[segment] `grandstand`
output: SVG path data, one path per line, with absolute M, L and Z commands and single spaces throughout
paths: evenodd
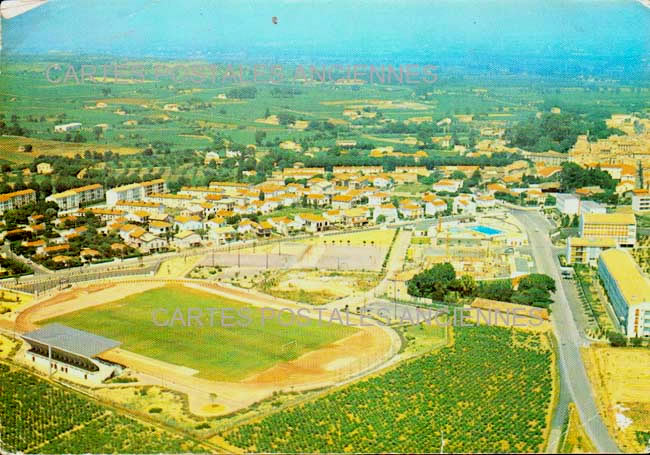
M 99 355 L 119 346 L 119 342 L 60 324 L 54 323 L 21 335 L 30 348 L 25 351 L 25 359 L 28 364 L 50 375 L 56 374 L 60 377 L 84 382 L 99 383 L 118 373 L 121 367 L 99 359 Z

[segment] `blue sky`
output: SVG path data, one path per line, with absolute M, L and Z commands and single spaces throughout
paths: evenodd
M 179 58 L 199 57 L 220 60 L 285 60 L 358 62 L 363 63 L 403 60 L 433 63 L 437 60 L 483 59 L 497 64 L 514 58 L 567 60 L 604 59 L 615 65 L 623 55 L 638 61 L 650 55 L 650 11 L 633 0 L 292 0 L 74 0 L 51 0 L 48 4 L 3 23 L 5 50 L 8 54 L 66 52 L 138 57 L 152 55 Z M 278 16 L 279 25 L 272 24 L 271 16 Z

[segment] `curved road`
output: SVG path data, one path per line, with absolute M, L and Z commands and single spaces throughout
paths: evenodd
M 560 398 L 551 436 L 551 445 L 559 439 L 556 423 L 566 413 L 567 391 L 575 404 L 586 432 L 600 452 L 611 453 L 622 453 L 612 438 L 599 413 L 592 394 L 591 384 L 587 376 L 580 352 L 580 347 L 588 345 L 588 341 L 580 335 L 561 283 L 555 292 L 552 317 L 555 335 L 558 341 L 559 362 L 561 381 L 561 387 L 566 393 L 560 392 Z M 526 227 L 534 258 L 540 273 L 548 274 L 560 284 L 559 263 L 548 235 L 551 226 L 546 219 L 537 212 L 513 210 L 513 214 Z

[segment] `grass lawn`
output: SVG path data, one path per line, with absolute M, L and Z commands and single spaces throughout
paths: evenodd
M 407 355 L 417 355 L 425 353 L 442 346 L 446 343 L 446 327 L 442 324 L 446 324 L 445 318 L 441 316 L 436 320 L 435 316 L 427 310 L 423 310 L 421 318 L 432 317 L 431 322 L 425 322 L 398 328 L 405 341 L 404 350 Z M 415 319 L 418 313 L 413 310 L 412 315 Z
M 285 207 L 281 209 L 260 217 L 260 220 L 265 220 L 269 218 L 276 217 L 280 217 L 287 216 L 292 217 L 298 214 L 303 213 L 313 213 L 320 214 L 324 211 L 322 209 L 318 209 L 307 207 Z
M 214 380 L 235 381 L 264 370 L 279 362 L 291 360 L 354 333 L 357 329 L 348 326 L 333 324 L 311 320 L 309 325 L 301 326 L 295 323 L 282 326 L 277 319 L 265 320 L 262 326 L 260 308 L 181 286 L 166 286 L 130 296 L 118 301 L 68 314 L 44 322 L 57 322 L 123 342 L 121 348 L 149 357 L 198 370 L 198 377 Z M 202 308 L 204 314 L 202 327 L 196 322 L 190 327 L 182 326 L 180 321 L 166 327 L 156 326 L 153 321 L 154 309 L 160 322 L 169 321 L 178 308 L 186 320 L 188 308 Z M 246 325 L 237 312 L 248 307 L 251 322 Z M 222 327 L 220 309 L 228 309 L 226 324 L 235 324 L 235 327 Z M 214 324 L 210 324 L 209 308 L 214 309 Z M 296 344 L 293 348 L 281 349 L 289 342 L 295 340 Z
M 331 235 L 320 237 L 313 237 L 306 239 L 300 240 L 300 242 L 308 244 L 318 244 L 322 245 L 326 243 L 331 245 L 333 241 L 336 245 L 367 246 L 390 247 L 395 233 L 395 229 L 378 229 L 376 230 L 344 234 Z
M 429 185 L 418 183 L 410 183 L 406 184 L 396 185 L 394 191 L 400 193 L 410 193 L 416 195 L 426 192 L 431 190 L 431 185 Z

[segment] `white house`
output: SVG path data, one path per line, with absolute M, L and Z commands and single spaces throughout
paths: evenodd
M 177 216 L 174 220 L 174 225 L 178 227 L 180 231 L 188 230 L 189 231 L 193 231 L 203 229 L 203 223 L 200 217 L 196 216 Z
M 215 228 L 208 231 L 208 239 L 215 242 L 218 245 L 223 245 L 233 240 L 237 232 L 232 226 L 224 226 Z
M 54 132 L 59 133 L 65 133 L 71 131 L 76 131 L 81 129 L 82 124 L 77 122 L 76 122 L 71 123 L 58 125 L 55 125 L 54 130 Z
M 439 192 L 443 191 L 453 193 L 457 192 L 463 184 L 463 180 L 451 179 L 443 179 L 433 184 L 432 188 L 434 192 Z
M 386 203 L 391 200 L 390 199 L 390 194 L 383 192 L 377 192 L 370 194 L 368 197 L 368 205 L 372 207 L 379 206 Z
M 304 225 L 305 230 L 312 233 L 319 232 L 326 230 L 329 226 L 329 222 L 326 218 L 321 215 L 309 213 L 303 213 L 296 215 L 295 219 L 300 223 Z
M 397 208 L 391 203 L 386 203 L 388 204 L 383 204 L 377 207 L 373 211 L 373 219 L 376 223 L 378 217 L 384 215 L 386 222 L 396 222 L 398 219 L 398 215 Z
M 174 236 L 174 245 L 180 248 L 189 248 L 201 245 L 201 237 L 197 234 L 191 231 L 186 230 L 180 232 Z
M 425 215 L 430 216 L 434 216 L 439 213 L 444 213 L 447 209 L 447 203 L 443 199 L 435 197 L 435 196 L 430 194 L 424 196 L 422 200 L 425 204 Z
M 471 195 L 466 194 L 462 194 L 455 197 L 453 201 L 452 209 L 454 213 L 461 214 L 472 214 L 476 213 L 476 204 L 473 199 Z
M 494 196 L 490 195 L 482 195 L 477 197 L 476 196 L 475 200 L 477 208 L 487 209 L 488 208 L 492 208 L 496 206 L 496 200 Z

